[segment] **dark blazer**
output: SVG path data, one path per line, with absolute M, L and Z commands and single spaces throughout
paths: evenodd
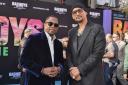
M 22 54 L 20 59 L 20 63 L 23 67 L 27 68 L 29 75 L 28 81 L 29 85 L 51 85 L 51 82 L 54 82 L 54 78 L 51 78 L 42 74 L 41 73 L 41 69 L 46 67 L 50 67 L 52 66 L 52 62 L 50 50 L 47 38 L 44 32 L 36 34 L 33 35 L 30 35 L 30 36 L 27 41 Z M 61 42 L 56 39 L 55 38 L 54 45 L 54 62 L 55 66 L 58 66 L 59 64 L 63 64 L 63 54 L 62 52 L 63 48 Z
M 68 53 L 69 57 L 68 60 L 68 64 L 69 68 L 73 66 L 77 66 L 80 72 L 80 74 L 82 78 L 82 80 L 78 81 L 78 82 L 74 80 L 70 81 L 72 82 L 72 85 L 105 85 L 104 82 L 103 76 L 102 63 L 102 57 L 104 53 L 105 45 L 106 47 L 105 35 L 103 31 L 103 29 L 100 25 L 92 23 L 88 23 L 84 30 L 80 40 L 78 42 L 79 42 L 79 46 L 77 47 L 77 28 L 72 28 L 72 29 L 69 33 L 69 42 L 68 46 L 69 44 Z

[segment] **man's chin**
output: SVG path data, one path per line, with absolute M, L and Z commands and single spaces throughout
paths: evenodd
M 53 36 L 55 34 L 53 33 L 49 33 L 50 36 Z

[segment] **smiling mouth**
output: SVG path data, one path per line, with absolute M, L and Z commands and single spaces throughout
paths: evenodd
M 54 29 L 49 29 L 50 31 L 54 31 Z

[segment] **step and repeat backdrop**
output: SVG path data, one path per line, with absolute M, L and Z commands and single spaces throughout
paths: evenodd
M 70 8 L 72 8 L 69 6 L 56 4 L 43 2 L 23 2 L 16 0 L 0 0 L 0 85 L 5 84 L 18 84 L 20 77 L 21 74 L 17 67 L 18 61 L 18 55 L 19 41 L 22 39 L 24 30 L 28 28 L 31 29 L 32 29 L 33 33 L 37 33 L 42 31 L 43 29 L 43 24 L 46 17 L 50 15 L 54 15 L 58 16 L 60 23 L 59 28 L 60 26 L 59 31 L 56 36 L 59 38 L 59 39 L 68 35 L 68 31 L 73 27 L 78 25 L 74 23 L 71 18 Z M 101 10 L 90 10 L 89 15 L 90 15 L 89 19 L 93 21 L 102 25 L 103 19 L 103 14 Z

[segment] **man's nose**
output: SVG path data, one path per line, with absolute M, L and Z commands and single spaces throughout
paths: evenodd
M 79 12 L 77 10 L 76 15 L 79 15 Z

